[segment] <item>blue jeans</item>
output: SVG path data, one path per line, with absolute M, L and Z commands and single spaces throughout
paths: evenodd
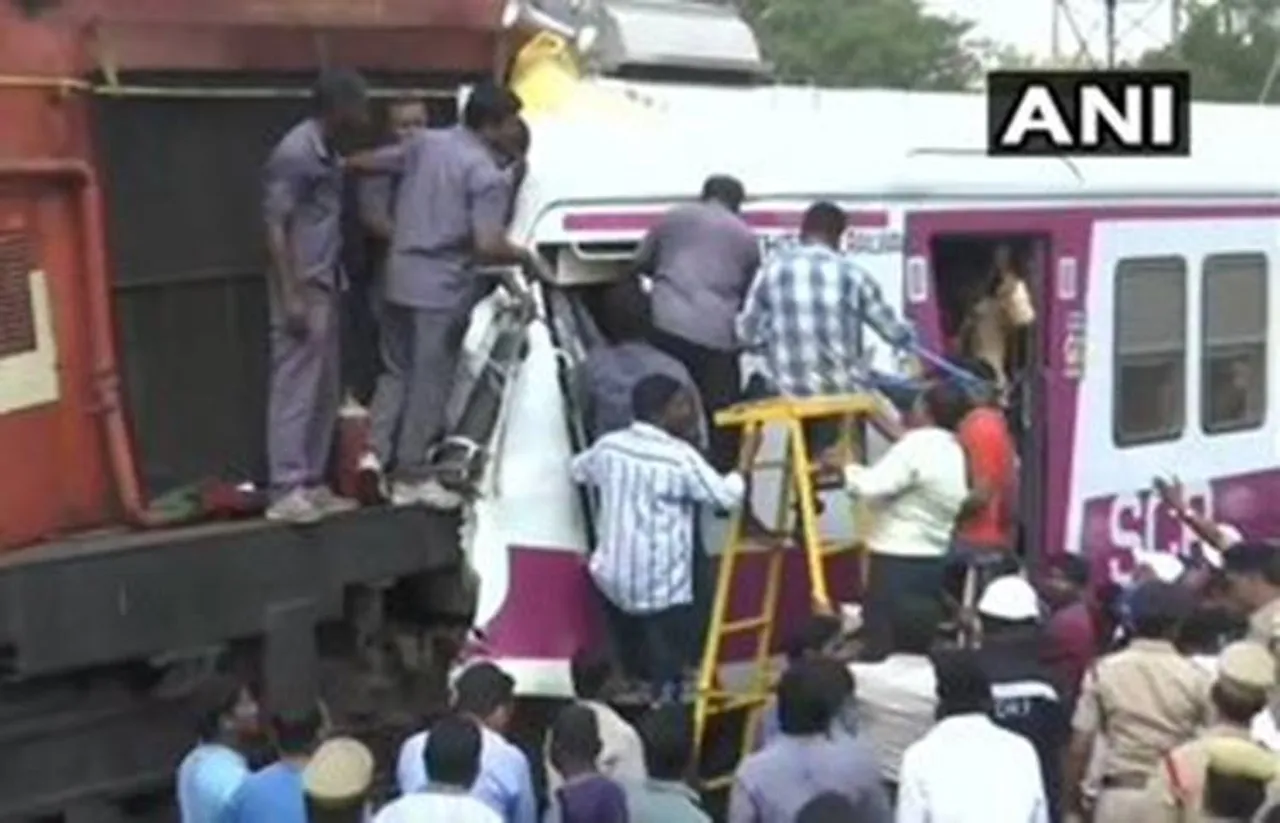
M 1009 552 L 971 545 L 959 537 L 953 537 L 948 557 L 944 581 L 945 592 L 958 603 L 962 599 L 965 579 L 970 569 L 974 570 L 976 575 L 974 591 L 975 598 L 979 596 L 988 584 L 996 578 L 1016 573 L 1020 570 L 1020 565 L 1014 555 Z

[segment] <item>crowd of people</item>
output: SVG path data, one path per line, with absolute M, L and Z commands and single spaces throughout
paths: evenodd
M 872 465 L 844 465 L 835 454 L 839 421 L 812 421 L 805 430 L 813 455 L 849 493 L 875 507 L 861 626 L 817 616 L 790 643 L 789 663 L 759 724 L 760 749 L 738 765 L 728 803 L 728 823 L 1037 823 L 1280 819 L 1270 809 L 1280 752 L 1273 643 L 1280 606 L 1280 548 L 1245 541 L 1183 506 L 1176 484 L 1157 484 L 1164 502 L 1209 548 L 1194 568 L 1165 555 L 1144 558 L 1131 582 L 1099 589 L 1077 557 L 1055 556 L 1029 570 L 1019 563 L 1017 440 L 1006 415 L 1013 337 L 1034 322 L 1034 311 L 1006 249 L 979 283 L 971 317 L 959 327 L 952 366 L 895 395 L 900 414 L 874 422 L 893 442 Z M 815 202 L 803 216 L 797 237 L 764 254 L 739 213 L 747 195 L 741 181 L 719 174 L 706 179 L 699 200 L 664 214 L 640 244 L 629 278 L 589 295 L 604 340 L 578 369 L 591 443 L 571 460 L 572 479 L 592 491 L 596 540 L 588 566 L 611 626 L 608 654 L 574 660 L 577 701 L 551 727 L 545 762 L 548 816 L 562 823 L 707 820 L 689 784 L 690 732 L 681 697 L 703 642 L 709 577 L 698 524 L 701 512 L 741 509 L 750 531 L 785 538 L 788 524 L 767 523 L 750 507 L 750 477 L 735 470 L 745 444 L 711 422 L 713 413 L 746 397 L 830 395 L 884 389 L 862 338 L 868 329 L 900 352 L 913 348 L 916 333 L 841 249 L 848 216 L 833 202 Z M 342 189 L 348 177 L 360 183 L 360 214 L 380 260 L 365 287 L 382 361 L 371 399 L 374 438 L 364 467 L 389 478 L 391 502 L 455 509 L 463 500 L 431 467 L 471 308 L 499 281 L 520 301 L 529 300 L 512 268 L 546 280 L 546 260 L 506 237 L 530 142 L 515 94 L 493 83 L 475 87 L 455 128 L 430 128 L 412 100 L 392 105 L 393 141 L 382 149 L 347 151 L 344 135 L 367 122 L 366 90 L 358 75 L 333 71 L 317 86 L 316 113 L 286 135 L 267 162 L 265 212 L 272 264 L 271 518 L 302 523 L 354 505 L 331 492 L 324 478 L 342 386 L 337 329 L 349 277 L 341 263 Z M 276 763 L 254 772 L 233 744 L 252 723 L 247 694 L 222 694 L 178 777 L 184 821 L 290 822 L 366 809 L 374 765 L 367 750 L 346 737 L 325 741 L 323 713 L 271 721 Z M 477 820 L 531 823 L 540 815 L 530 760 L 504 736 L 513 706 L 511 678 L 491 664 L 477 664 L 460 676 L 450 713 L 404 743 L 396 768 L 400 796 L 375 814 L 383 821 Z M 613 662 L 655 705 L 635 728 L 605 702 Z M 744 381 L 744 354 L 759 365 Z
M 1079 559 L 1064 556 L 1030 574 L 1012 566 L 999 570 L 978 596 L 971 644 L 957 643 L 937 599 L 903 597 L 891 610 L 888 655 L 872 660 L 860 627 L 828 614 L 813 616 L 788 637 L 786 666 L 760 721 L 757 749 L 737 765 L 728 797 L 726 823 L 1045 823 L 1088 819 L 1100 823 L 1254 822 L 1280 820 L 1280 741 L 1274 711 L 1278 692 L 1274 638 L 1280 633 L 1280 547 L 1242 542 L 1222 551 L 1223 566 L 1210 581 L 1190 568 L 1171 580 L 1144 573 L 1129 587 L 1101 600 Z M 379 805 L 374 756 L 353 738 L 329 735 L 322 708 L 301 717 L 274 717 L 268 725 L 272 753 L 253 771 L 249 744 L 260 732 L 255 702 L 243 688 L 224 686 L 212 694 L 197 744 L 177 770 L 177 795 L 184 823 L 304 823 L 320 821 L 536 823 L 710 823 L 698 791 L 690 713 L 680 702 L 655 703 L 633 725 L 609 702 L 619 685 L 612 656 L 598 649 L 575 655 L 571 668 L 577 698 L 558 712 L 538 758 L 507 739 L 516 708 L 513 679 L 492 662 L 473 663 L 457 676 L 448 712 L 402 742 L 395 767 L 393 799 Z

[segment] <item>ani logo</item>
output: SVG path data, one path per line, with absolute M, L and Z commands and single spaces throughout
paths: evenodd
M 1041 156 L 1064 155 L 1103 156 L 1187 156 L 1191 150 L 1190 108 L 1191 80 L 1188 72 L 993 72 L 987 77 L 988 153 L 994 156 Z

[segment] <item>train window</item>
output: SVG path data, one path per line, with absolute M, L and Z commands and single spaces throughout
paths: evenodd
M 1262 253 L 1213 254 L 1203 262 L 1202 277 L 1201 419 L 1204 430 L 1213 434 L 1259 428 L 1263 423 L 1266 407 L 1268 260 Z
M 1117 445 L 1128 446 L 1177 439 L 1184 429 L 1186 398 L 1185 380 L 1187 345 L 1187 264 L 1180 256 L 1123 259 L 1117 265 L 1115 281 L 1115 326 L 1113 416 L 1113 436 Z

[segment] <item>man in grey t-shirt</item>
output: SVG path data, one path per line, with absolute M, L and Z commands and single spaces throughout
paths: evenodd
M 738 345 L 733 324 L 761 262 L 756 236 L 738 214 L 746 195 L 742 184 L 733 177 L 718 175 L 706 179 L 699 202 L 671 210 L 648 232 L 638 252 L 633 271 L 652 277 L 652 318 L 655 344 L 684 364 L 699 389 L 704 404 L 711 441 L 710 462 L 720 471 L 727 471 L 736 464 L 737 439 L 733 433 L 715 428 L 711 418 L 715 411 L 738 402 L 742 388 Z
M 379 379 L 371 410 L 376 442 L 394 443 L 389 454 L 380 456 L 391 471 L 393 503 L 422 504 L 442 509 L 458 508 L 462 497 L 441 485 L 430 463 L 431 449 L 445 433 L 446 412 L 471 311 L 483 282 L 477 271 L 483 266 L 518 266 L 542 276 L 547 266 L 534 251 L 513 245 L 506 237 L 512 178 L 500 168 L 504 147 L 512 145 L 519 121 L 520 101 L 511 91 L 488 82 L 473 89 L 463 112 L 463 123 L 450 129 L 425 129 L 408 142 L 349 158 L 348 167 L 366 174 L 398 174 L 400 178 L 390 256 L 386 274 L 383 337 L 384 373 Z M 503 284 L 516 294 L 524 295 L 518 282 L 507 278 Z
M 291 129 L 271 152 L 263 171 L 263 212 L 269 256 L 270 380 L 267 419 L 267 445 L 272 502 L 266 513 L 269 520 L 309 523 L 328 513 L 351 509 L 355 504 L 334 495 L 324 479 L 340 402 L 340 302 L 348 281 L 341 265 L 343 168 L 333 144 L 350 128 L 362 126 L 367 118 L 367 93 L 363 79 L 354 72 L 335 70 L 322 75 L 315 88 L 315 113 Z

